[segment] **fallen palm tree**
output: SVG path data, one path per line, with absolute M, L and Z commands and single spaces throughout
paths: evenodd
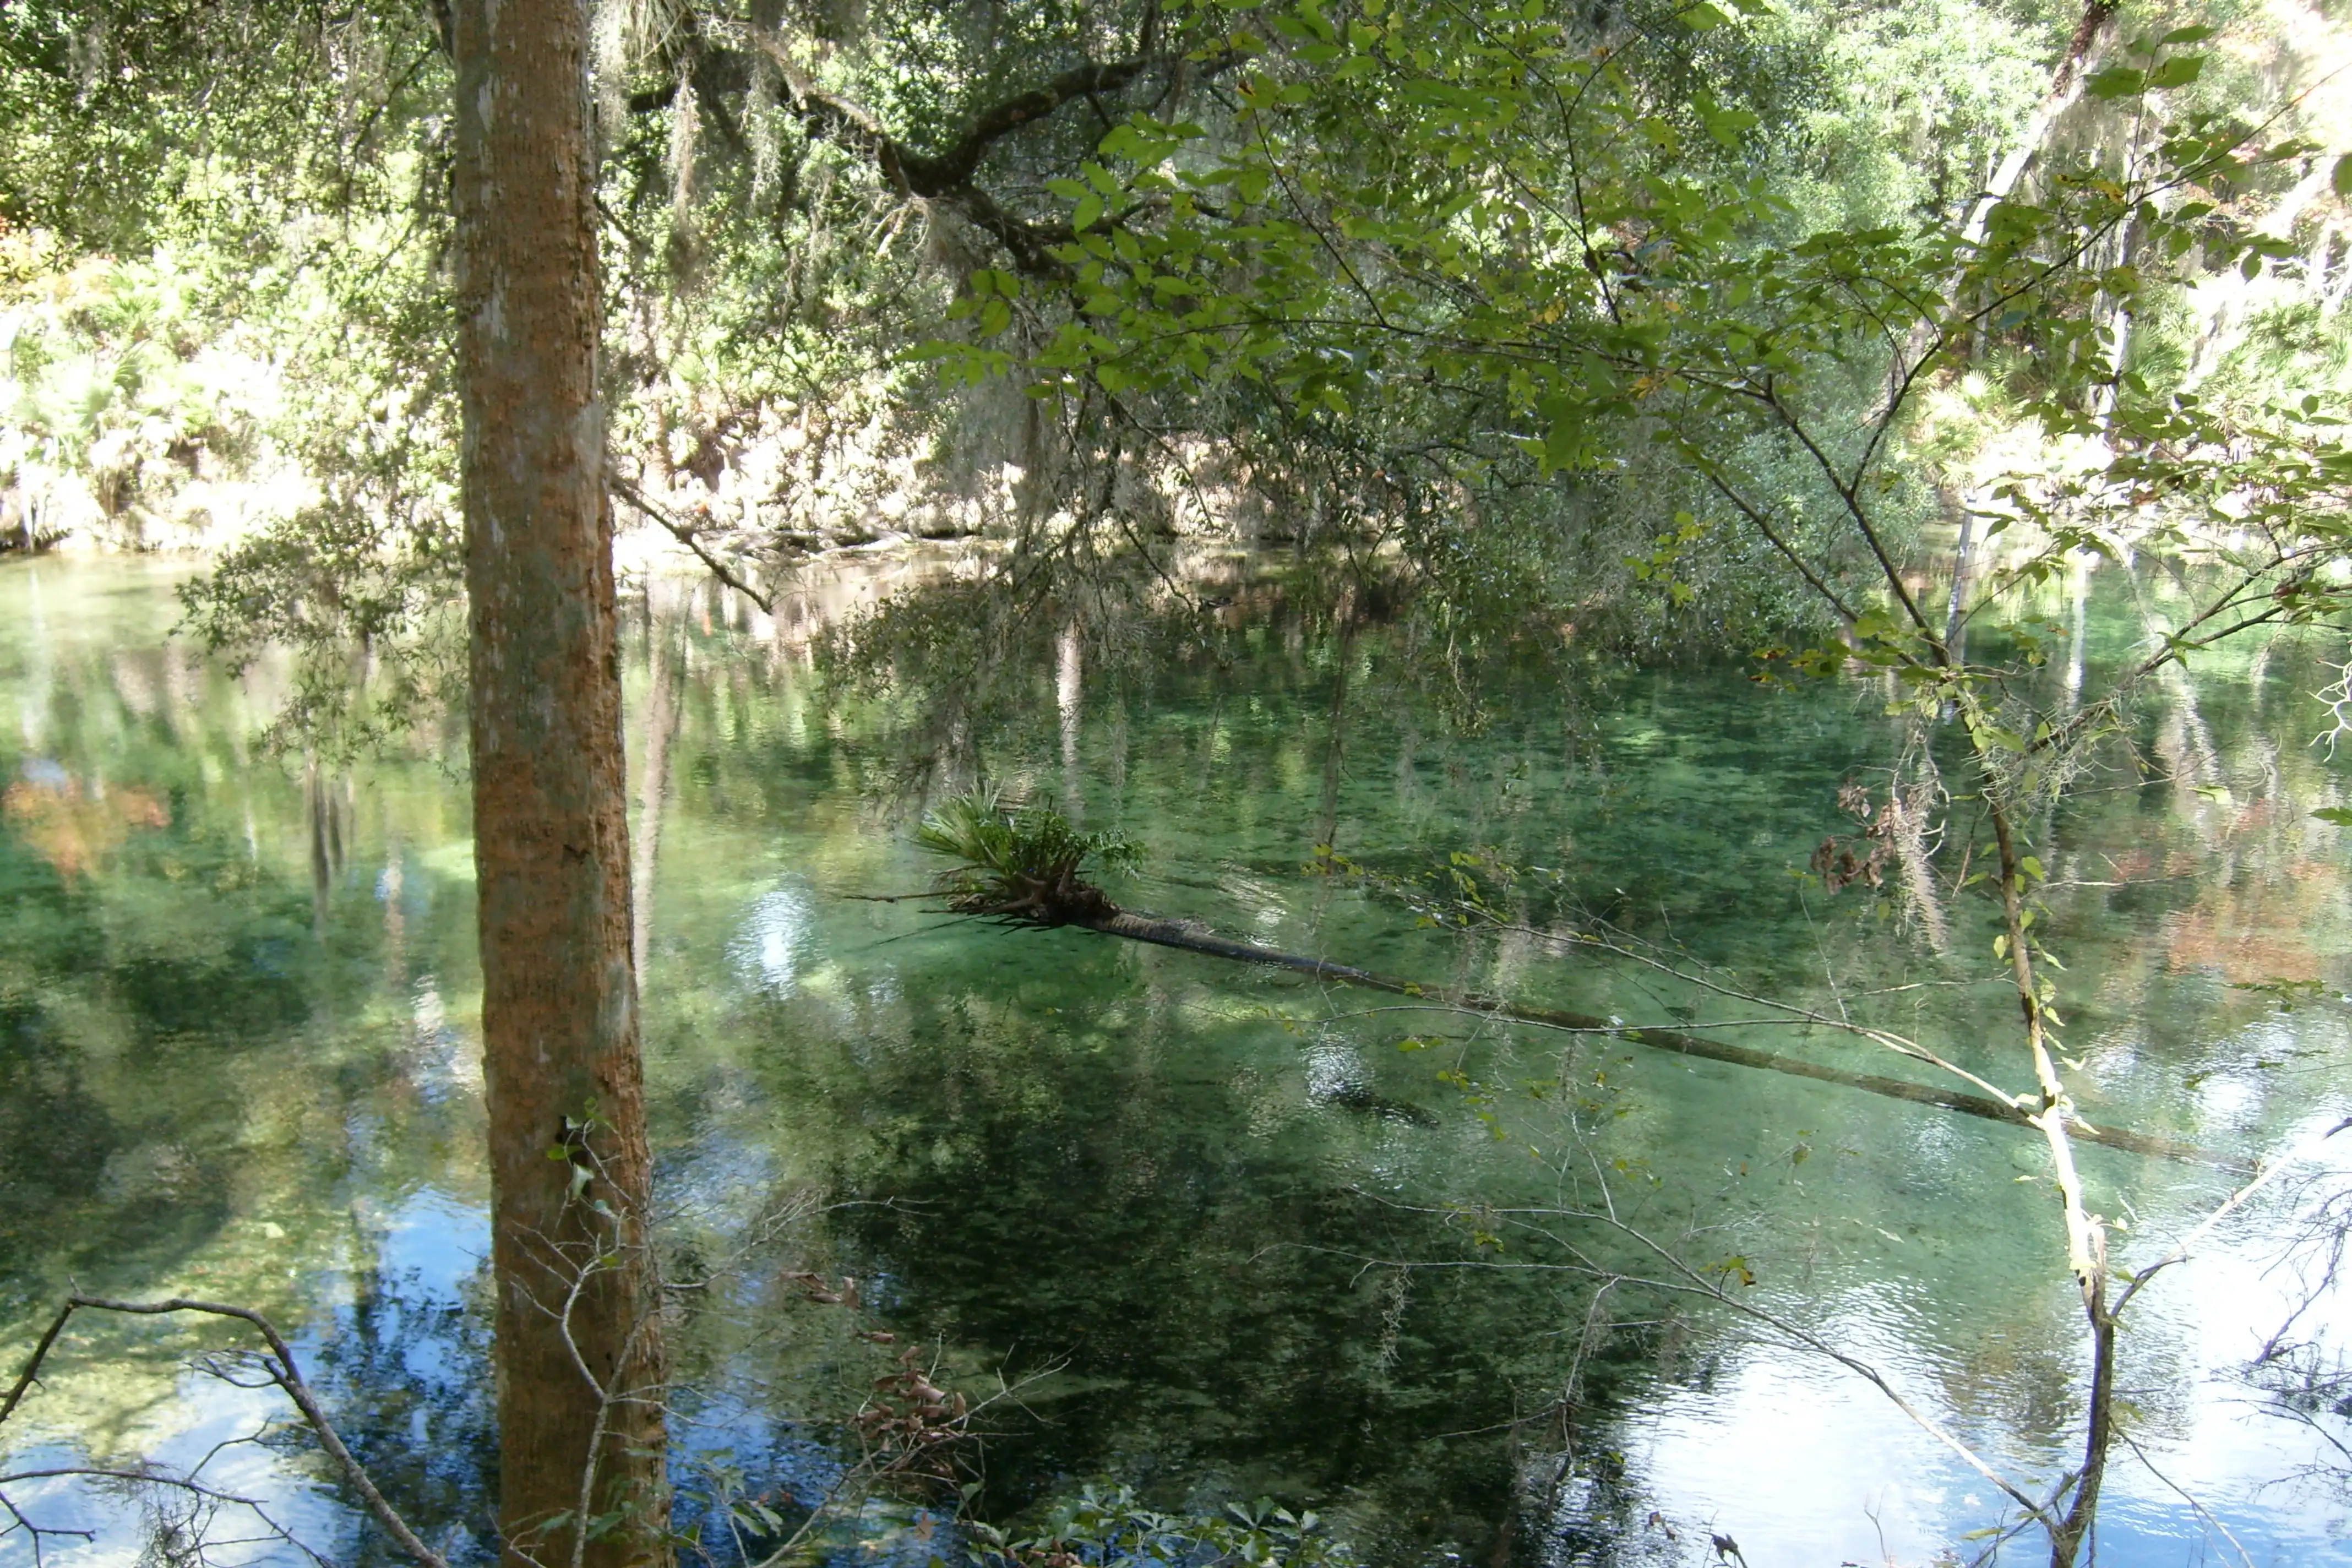
M 1883 1032 L 1821 1019 L 1906 1057 L 1964 1079 L 1985 1093 L 1852 1070 L 1668 1028 L 1653 1028 L 1566 1010 L 1525 1005 L 1477 994 L 1443 991 L 1347 964 L 1222 937 L 1202 924 L 1121 910 L 1082 873 L 1089 860 L 1107 869 L 1129 869 L 1139 857 L 1135 845 L 1110 833 L 1082 833 L 1059 813 L 1042 805 L 1010 806 L 991 789 L 951 797 L 926 817 L 917 834 L 918 843 L 957 862 L 930 889 L 952 911 L 1037 929 L 1069 927 L 1210 956 L 1272 967 L 1412 999 L 1416 1005 L 1543 1028 L 1604 1037 L 1678 1055 L 1805 1078 L 2032 1130 L 2037 1102 L 2010 1094 L 1916 1045 Z M 2071 1128 L 2083 1140 L 2133 1152 L 2237 1168 L 2183 1141 L 2075 1121 Z

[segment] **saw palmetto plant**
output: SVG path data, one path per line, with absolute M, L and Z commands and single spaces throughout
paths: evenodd
M 1054 925 L 1096 921 L 1118 914 L 1117 907 L 1080 873 L 1090 863 L 1100 871 L 1131 871 L 1140 858 L 1137 845 L 1112 832 L 1083 832 L 1051 806 L 1009 804 L 991 786 L 949 797 L 926 816 L 917 834 L 918 844 L 956 862 L 935 879 L 932 889 L 957 911 Z

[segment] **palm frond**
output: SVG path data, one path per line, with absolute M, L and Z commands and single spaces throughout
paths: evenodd
M 917 843 L 956 862 L 935 879 L 932 889 L 958 910 L 1052 924 L 1083 922 L 1117 913 L 1116 906 L 1079 873 L 1089 860 L 1103 870 L 1131 870 L 1140 858 L 1137 845 L 1109 832 L 1081 833 L 1063 814 L 1043 805 L 1008 805 L 999 790 L 991 787 L 950 796 L 928 814 L 916 833 Z

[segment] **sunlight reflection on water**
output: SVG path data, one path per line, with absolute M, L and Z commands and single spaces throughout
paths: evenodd
M 805 885 L 795 881 L 756 897 L 745 912 L 737 934 L 729 946 L 729 956 L 738 975 L 782 1000 L 793 994 L 799 972 L 810 952 L 814 922 L 812 898 Z

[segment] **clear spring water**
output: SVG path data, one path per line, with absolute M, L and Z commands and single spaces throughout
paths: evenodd
M 1225 962 L 1073 932 L 1021 932 L 856 897 L 919 889 L 935 868 L 908 842 L 921 794 L 976 770 L 1135 837 L 1147 858 L 1120 901 L 1385 972 L 1916 1077 L 1919 1070 L 1832 1033 L 1755 1026 L 1759 1010 L 1537 935 L 1433 930 L 1391 894 L 1308 870 L 1318 841 L 1388 876 L 1427 876 L 1467 851 L 1523 868 L 1495 898 L 1539 931 L 1612 927 L 1712 965 L 1740 986 L 1878 1021 L 2025 1088 L 1980 894 L 1945 895 L 1946 953 L 1898 888 L 1830 896 L 1801 873 L 1824 834 L 1852 829 L 1838 787 L 1893 764 L 1905 739 L 1869 681 L 1772 695 L 1729 671 L 1493 675 L 1478 724 L 1390 631 L 1340 639 L 1268 593 L 1247 596 L 1193 656 L 1034 657 L 960 725 L 917 703 L 828 693 L 799 648 L 804 623 L 697 604 L 660 626 L 675 721 L 650 809 L 642 768 L 664 728 L 646 620 L 628 643 L 633 811 L 658 813 L 644 992 L 660 1180 L 680 1274 L 717 1273 L 676 1334 L 695 1408 L 678 1434 L 689 1498 L 715 1468 L 790 1509 L 822 1493 L 849 1453 L 844 1420 L 906 1344 L 973 1396 L 1018 1384 L 982 1416 L 975 1507 L 1007 1521 L 1097 1479 L 1170 1506 L 1266 1496 L 1318 1509 L 1368 1554 L 1396 1563 L 1712 1562 L 1718 1531 L 1753 1565 L 1969 1560 L 2003 1500 L 1856 1374 L 1717 1304 L 1604 1279 L 1670 1269 L 1630 1236 L 1560 1212 L 1600 1205 L 1747 1300 L 1864 1361 L 2021 1483 L 2047 1488 L 2077 1453 L 2084 1347 L 2042 1164 L 2027 1134 L 1847 1089 L 1435 1012 Z M 319 771 L 254 750 L 286 676 L 268 661 L 236 679 L 170 641 L 172 564 L 41 560 L 0 564 L 0 1332 L 13 1362 L 66 1289 L 240 1300 L 296 1328 L 354 1444 L 403 1508 L 459 1546 L 485 1540 L 489 1441 L 480 1257 L 485 1237 L 468 831 L 464 782 L 428 755 Z M 2147 771 L 2103 773 L 2038 826 L 2074 1079 L 2089 1115 L 2242 1155 L 2295 1149 L 2347 1114 L 2347 833 L 2309 814 L 2348 798 L 2347 763 L 2313 746 L 2327 643 L 2217 653 L 2136 704 L 2127 726 Z M 2352 1562 L 2326 1433 L 2283 1417 L 2244 1370 L 2298 1301 L 2297 1215 L 2352 1162 L 2331 1145 L 2145 1295 L 2125 1333 L 2127 1431 L 2110 1478 L 2097 1561 L 2124 1567 L 2239 1561 Z M 188 1461 L 276 1413 L 182 1362 L 219 1334 L 91 1324 L 12 1426 L 10 1468 L 142 1452 Z M 2126 1264 L 2158 1258 L 2233 1182 L 2212 1167 L 2088 1150 L 2084 1169 Z M 238 1443 L 205 1472 L 273 1500 L 281 1519 L 362 1562 L 383 1552 L 298 1457 Z M 135 1509 L 67 1483 L 8 1488 L 44 1523 L 105 1526 L 56 1561 L 115 1560 L 136 1548 Z M 880 1504 L 811 1549 L 846 1561 L 903 1547 L 930 1526 Z M 2127 595 L 2106 593 L 2084 648 L 2089 690 L 2145 632 Z M 2347 1319 L 2326 1295 L 2291 1331 L 2333 1354 Z M 2318 981 L 2292 1008 L 2242 984 Z

